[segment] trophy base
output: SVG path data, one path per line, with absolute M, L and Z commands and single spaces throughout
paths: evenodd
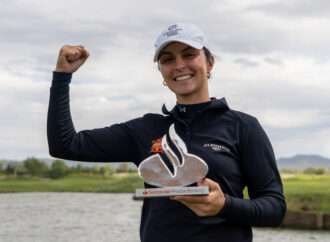
M 171 187 L 153 188 L 137 189 L 133 198 L 137 200 L 146 198 L 167 197 L 181 195 L 207 195 L 209 192 L 209 188 L 206 186 L 185 187 L 184 187 L 175 186 Z

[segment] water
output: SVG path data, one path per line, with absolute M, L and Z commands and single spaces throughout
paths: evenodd
M 0 241 L 3 242 L 71 242 L 88 242 L 92 241 L 103 242 L 139 242 L 139 234 L 140 212 L 142 203 L 131 200 L 131 194 L 106 194 L 84 193 L 19 193 L 17 194 L 0 194 L 0 215 L 1 219 L 0 228 Z M 273 242 L 277 241 L 286 242 L 313 242 L 317 241 L 330 242 L 330 231 L 326 232 L 322 231 L 307 231 L 275 229 L 254 229 L 254 242 Z

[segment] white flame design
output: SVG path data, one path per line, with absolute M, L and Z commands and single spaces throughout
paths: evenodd
M 139 174 L 144 180 L 148 184 L 160 187 L 171 186 L 186 186 L 192 184 L 205 177 L 208 171 L 208 167 L 205 161 L 199 157 L 195 155 L 188 152 L 185 144 L 175 131 L 174 124 L 172 124 L 169 129 L 169 137 L 175 146 L 178 150 L 182 158 L 181 162 L 170 147 L 167 141 L 167 135 L 163 135 L 161 143 L 162 149 L 174 168 L 172 173 L 163 160 L 159 154 L 152 155 L 141 162 L 138 169 Z

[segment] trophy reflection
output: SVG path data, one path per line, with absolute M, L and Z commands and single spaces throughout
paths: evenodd
M 161 140 L 161 149 L 163 153 L 168 159 L 170 163 L 171 170 L 159 154 L 155 154 L 147 158 L 141 162 L 138 168 L 139 175 L 144 179 L 145 183 L 157 187 L 153 188 L 137 189 L 135 194 L 135 198 L 141 198 L 162 197 L 180 195 L 204 195 L 209 193 L 208 187 L 202 186 L 190 186 L 206 176 L 208 170 L 208 166 L 204 160 L 197 156 L 188 152 L 185 144 L 183 141 L 175 131 L 174 124 L 172 124 L 169 129 L 168 135 L 164 135 Z M 168 138 L 177 150 L 181 159 L 178 158 L 178 157 L 168 143 Z

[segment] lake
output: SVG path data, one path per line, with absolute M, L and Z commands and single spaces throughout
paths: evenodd
M 9 193 L 7 194 L 0 194 L 0 214 L 1 218 L 0 229 L 0 241 L 3 242 L 71 242 L 89 242 L 93 241 L 102 242 L 139 242 L 139 233 L 140 213 L 142 202 L 132 200 L 132 194 L 111 194 L 89 193 Z M 313 242 L 317 241 L 330 242 L 330 231 L 307 231 L 283 229 L 259 229 L 254 229 L 254 242 L 273 242 L 277 241 L 286 242 Z

